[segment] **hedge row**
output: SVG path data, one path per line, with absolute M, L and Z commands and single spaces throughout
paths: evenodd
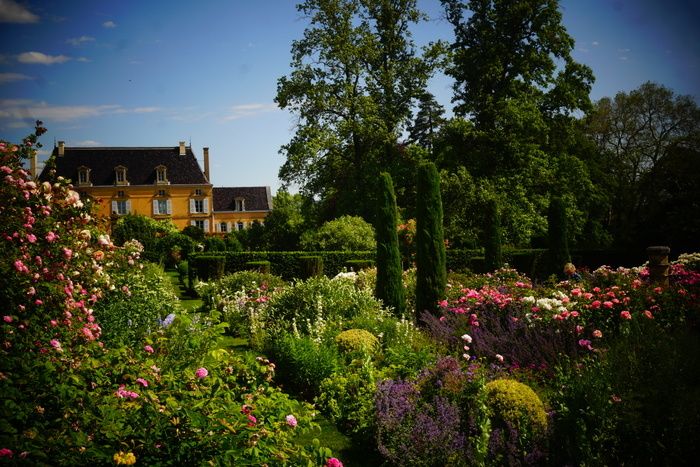
M 195 265 L 197 276 L 203 279 L 211 275 L 218 276 L 220 269 L 219 260 L 213 260 L 215 264 L 209 265 L 209 258 L 199 262 L 196 258 L 225 257 L 224 270 L 226 274 L 249 269 L 264 270 L 288 280 L 308 277 L 311 270 L 320 267 L 315 258 L 311 267 L 309 257 L 319 257 L 323 273 L 331 277 L 344 270 L 351 268 L 355 270 L 374 265 L 375 253 L 371 251 L 357 252 L 326 251 L 322 252 L 238 252 L 225 251 L 191 254 L 190 265 Z M 630 267 L 643 264 L 646 259 L 644 251 L 598 250 L 572 250 L 571 254 L 574 264 L 580 268 L 594 269 L 603 264 L 615 267 L 620 266 Z M 504 249 L 502 253 L 503 262 L 532 278 L 542 279 L 552 274 L 561 275 L 561 270 L 551 270 L 546 249 Z M 483 250 L 477 249 L 454 249 L 445 251 L 447 271 L 487 273 Z
M 225 273 L 228 274 L 252 268 L 250 263 L 270 262 L 270 273 L 277 275 L 287 280 L 291 280 L 295 278 L 306 278 L 309 274 L 309 267 L 313 269 L 318 267 L 317 260 L 309 260 L 310 257 L 319 257 L 323 272 L 328 276 L 333 276 L 358 264 L 373 264 L 375 257 L 375 251 L 357 251 L 353 252 L 335 251 L 310 252 L 306 251 L 284 252 L 261 252 L 257 251 L 239 252 L 223 251 L 225 252 L 209 252 L 205 254 L 193 254 L 193 258 L 204 256 L 216 256 L 225 257 Z M 314 266 L 309 266 L 309 262 L 313 261 Z

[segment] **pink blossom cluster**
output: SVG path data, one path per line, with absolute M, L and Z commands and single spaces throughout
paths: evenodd
M 115 396 L 119 398 L 129 399 L 133 400 L 138 398 L 139 394 L 133 391 L 128 391 L 130 390 L 125 389 L 125 385 L 120 385 L 118 389 L 115 393 Z

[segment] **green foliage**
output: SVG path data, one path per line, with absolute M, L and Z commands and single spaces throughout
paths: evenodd
M 425 86 L 435 67 L 437 51 L 433 47 L 420 57 L 412 39 L 411 27 L 424 19 L 414 0 L 383 3 L 348 0 L 304 0 L 297 8 L 308 24 L 301 38 L 292 43 L 292 72 L 278 80 L 276 101 L 281 108 L 291 110 L 300 122 L 292 139 L 281 151 L 286 158 L 279 175 L 284 182 L 299 184 L 304 195 L 319 197 L 329 219 L 344 214 L 358 214 L 368 219 L 374 214 L 374 193 L 368 191 L 380 169 L 394 173 L 403 170 L 407 156 L 397 149 L 398 139 L 409 124 L 414 100 L 424 94 Z
M 376 337 L 371 333 L 363 329 L 349 329 L 342 332 L 335 337 L 335 342 L 340 352 L 344 353 L 364 355 L 370 355 L 378 351 L 379 343 Z
M 222 238 L 215 236 L 207 236 L 204 242 L 205 251 L 210 252 L 217 252 L 224 251 L 227 249 L 226 243 Z
M 375 415 L 375 405 L 374 400 L 376 389 L 376 379 L 380 374 L 371 363 L 365 363 L 358 367 L 351 367 L 335 373 L 322 381 L 319 389 L 320 393 L 315 400 L 316 405 L 342 432 L 350 434 L 356 442 L 366 445 L 373 442 Z
M 179 313 L 178 300 L 171 283 L 160 266 L 146 263 L 142 269 L 128 269 L 112 275 L 114 290 L 107 293 L 93 306 L 95 318 L 99 321 L 103 331 L 103 341 L 110 346 L 123 345 L 141 341 L 150 331 L 159 327 L 158 321 L 173 313 Z
M 226 246 L 225 250 L 230 251 L 236 252 L 244 250 L 235 233 L 234 232 L 230 232 L 225 235 L 224 240 Z
M 172 267 L 176 265 L 181 261 L 189 258 L 190 254 L 194 252 L 198 243 L 190 237 L 179 232 L 175 232 L 158 239 L 156 246 L 159 256 L 167 267 Z
M 299 259 L 304 280 L 307 278 L 321 276 L 323 273 L 323 258 L 320 256 L 300 256 Z
M 205 237 L 204 231 L 200 228 L 193 225 L 189 225 L 182 229 L 181 233 L 191 238 L 197 242 L 203 242 Z
M 487 271 L 492 271 L 501 268 L 503 264 L 501 246 L 501 232 L 499 207 L 496 200 L 493 199 L 488 201 L 485 207 L 484 214 L 485 222 L 486 226 L 484 230 L 485 244 L 484 248 L 485 266 Z
M 309 220 L 307 219 L 308 203 L 301 194 L 291 194 L 286 190 L 281 188 L 273 198 L 273 209 L 265 218 L 264 230 L 265 246 L 268 250 L 277 251 L 295 251 L 300 249 L 300 238 L 306 227 Z
M 204 281 L 215 280 L 224 276 L 226 257 L 221 255 L 199 255 L 190 259 L 190 267 L 195 269 L 197 277 Z
M 304 250 L 313 251 L 359 251 L 374 250 L 376 246 L 373 227 L 363 219 L 357 216 L 344 216 L 324 223 L 318 230 L 306 232 L 301 239 L 301 245 Z
M 321 382 L 338 370 L 340 366 L 340 358 L 336 349 L 331 346 L 319 344 L 309 337 L 305 336 L 296 336 L 285 333 L 276 336 L 268 342 L 266 351 L 276 363 L 277 373 L 277 380 L 285 389 L 306 399 L 311 400 L 320 393 Z
M 420 166 L 416 177 L 418 200 L 416 221 L 417 225 L 416 241 L 417 247 L 416 264 L 417 268 L 416 291 L 416 312 L 418 316 L 425 311 L 436 313 L 438 301 L 443 297 L 446 284 L 446 270 L 445 249 L 443 233 L 443 215 L 439 179 L 435 165 L 431 163 L 426 163 Z
M 158 247 L 159 239 L 163 237 L 177 232 L 175 225 L 169 220 L 156 220 L 143 215 L 133 214 L 128 214 L 121 217 L 112 228 L 112 236 L 115 244 L 121 245 L 128 241 L 135 239 L 144 246 L 144 258 L 157 263 L 160 259 L 160 252 Z
M 586 162 L 602 190 L 598 218 L 607 220 L 616 246 L 626 246 L 632 243 L 646 248 L 651 240 L 664 240 L 664 230 L 674 232 L 673 239 L 684 240 L 684 247 L 698 247 L 695 241 L 685 242 L 692 237 L 698 238 L 698 227 L 689 220 L 698 218 L 690 213 L 696 208 L 688 200 L 695 199 L 697 184 L 691 183 L 698 168 L 700 112 L 696 99 L 692 96 L 675 94 L 671 89 L 657 83 L 647 82 L 629 92 L 619 92 L 612 98 L 606 97 L 598 101 L 584 123 L 585 131 L 595 145 Z M 674 213 L 671 219 L 667 219 L 664 204 Z M 680 235 L 678 230 L 688 228 L 689 223 L 694 227 Z
M 309 335 L 313 329 L 318 328 L 319 322 L 340 324 L 345 320 L 349 320 L 358 315 L 366 313 L 378 313 L 382 305 L 375 299 L 370 291 L 357 289 L 352 280 L 344 279 L 332 279 L 322 276 L 298 282 L 276 295 L 270 300 L 267 312 L 267 327 L 291 331 L 295 327 L 301 335 Z
M 372 261 L 375 255 L 374 251 L 329 251 L 307 252 L 235 252 L 227 251 L 225 255 L 226 259 L 226 273 L 232 273 L 249 269 L 248 263 L 252 261 L 269 261 L 273 273 L 282 277 L 287 280 L 304 277 L 299 257 L 312 255 L 323 257 L 324 273 L 332 277 L 346 269 L 348 260 L 355 260 Z
M 352 271 L 361 271 L 367 269 L 373 268 L 375 263 L 373 260 L 363 259 L 356 259 L 354 260 L 349 260 L 345 262 L 346 268 Z
M 271 263 L 268 261 L 251 261 L 246 263 L 246 266 L 249 270 L 267 274 L 270 274 L 271 268 Z
M 492 414 L 492 423 L 494 427 L 499 426 L 505 427 L 506 422 L 518 430 L 522 438 L 529 441 L 543 437 L 547 429 L 547 415 L 543 404 L 539 397 L 529 386 L 512 379 L 497 379 L 486 384 L 484 389 L 486 394 L 486 403 Z
M 392 308 L 399 316 L 403 315 L 405 308 L 405 300 L 402 279 L 402 268 L 397 229 L 397 212 L 396 201 L 391 176 L 387 173 L 382 173 L 380 176 L 377 214 L 375 220 L 377 239 L 377 276 L 375 294 L 386 306 Z

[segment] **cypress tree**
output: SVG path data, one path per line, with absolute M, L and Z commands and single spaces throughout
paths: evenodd
M 502 260 L 501 235 L 500 214 L 498 204 L 494 198 L 487 201 L 485 208 L 485 220 L 486 224 L 484 233 L 485 237 L 485 263 L 486 271 L 491 271 L 501 268 L 503 263 Z
M 431 161 L 420 165 L 417 171 L 417 182 L 416 186 L 417 194 L 416 219 L 417 224 L 416 237 L 416 263 L 417 267 L 416 288 L 416 311 L 418 319 L 425 310 L 436 314 L 438 302 L 444 297 L 446 284 L 446 261 L 443 228 L 443 213 L 438 172 L 435 166 Z
M 561 275 L 564 265 L 570 261 L 570 256 L 568 247 L 567 230 L 567 226 L 565 208 L 561 198 L 557 196 L 550 198 L 550 203 L 548 211 L 548 230 L 549 246 L 550 272 Z
M 397 315 L 403 315 L 405 308 L 405 300 L 402 279 L 402 268 L 397 229 L 397 215 L 396 198 L 391 177 L 388 173 L 381 173 L 379 178 L 378 207 L 375 226 L 377 245 L 377 274 L 375 295 L 388 307 L 392 308 Z

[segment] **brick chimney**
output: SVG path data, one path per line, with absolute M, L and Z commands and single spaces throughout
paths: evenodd
M 59 157 L 63 157 L 65 153 L 65 142 L 63 141 L 58 141 L 58 155 Z
M 203 148 L 204 166 L 204 175 L 208 182 L 209 180 L 210 182 L 210 173 L 209 154 L 209 150 L 208 146 Z
M 30 170 L 31 176 L 33 180 L 37 180 L 36 179 L 38 175 L 37 171 L 38 161 L 37 151 L 34 151 L 31 158 L 30 165 Z
M 185 141 L 180 141 L 179 144 L 179 155 L 183 156 L 186 155 L 186 150 Z

